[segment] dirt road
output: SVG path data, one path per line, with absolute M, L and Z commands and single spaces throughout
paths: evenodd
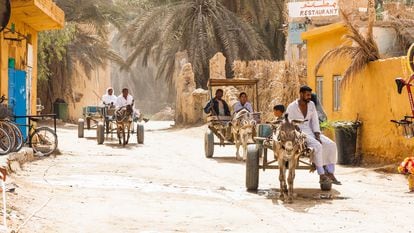
M 177 130 L 168 128 L 171 122 L 150 122 L 146 126 L 145 145 L 136 145 L 136 138 L 132 138 L 132 143 L 124 148 L 118 146 L 115 140 L 99 146 L 92 137 L 96 132 L 87 132 L 85 139 L 78 139 L 75 127 L 66 126 L 58 130 L 61 155 L 36 161 L 25 166 L 24 170 L 13 176 L 12 180 L 17 186 L 15 193 L 9 193 L 8 197 L 11 207 L 10 218 L 14 229 L 29 219 L 20 231 L 29 233 L 62 232 L 90 232 L 94 233 L 135 232 L 339 232 L 414 232 L 414 195 L 407 192 L 407 182 L 403 176 L 378 173 L 368 169 L 338 167 L 337 173 L 344 186 L 334 186 L 329 199 L 321 199 L 317 174 L 310 174 L 306 171 L 298 171 L 295 182 L 297 196 L 294 204 L 285 204 L 278 199 L 277 171 L 260 172 L 260 189 L 258 193 L 247 193 L 244 188 L 245 164 L 235 160 L 233 147 L 217 148 L 213 159 L 205 159 L 203 148 L 203 134 L 205 127 Z

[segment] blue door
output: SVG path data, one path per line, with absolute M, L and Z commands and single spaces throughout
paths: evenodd
M 14 115 L 19 116 L 23 116 L 27 115 L 26 78 L 26 72 L 19 70 L 9 69 L 8 75 L 9 77 L 9 95 L 8 97 L 10 106 Z M 15 120 L 18 125 L 27 125 L 27 118 L 19 118 Z M 20 128 L 25 139 L 26 139 L 27 135 L 27 130 L 26 126 L 20 126 Z

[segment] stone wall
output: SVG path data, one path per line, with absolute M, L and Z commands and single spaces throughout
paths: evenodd
M 280 61 L 266 61 L 260 60 L 258 61 L 251 61 L 247 62 L 243 61 L 235 61 L 235 78 L 242 79 L 240 78 L 249 79 L 259 79 L 258 85 L 259 87 L 259 111 L 262 112 L 262 120 L 267 121 L 272 119 L 273 117 L 272 113 L 274 104 L 282 104 L 286 106 L 291 102 L 298 97 L 299 86 L 306 83 L 306 67 L 303 61 L 294 62 Z M 242 88 L 242 90 L 247 92 L 250 97 L 251 102 L 256 102 L 252 99 L 254 91 Z
M 188 61 L 187 57 L 186 52 L 181 52 L 176 55 L 174 78 L 173 77 L 176 94 L 176 104 L 175 115 L 174 120 L 176 125 L 191 125 L 203 122 L 203 108 L 205 104 L 208 100 L 208 91 L 201 89 L 196 89 L 196 85 L 193 71 L 192 66 Z
M 101 98 L 104 93 L 105 95 L 106 90 L 111 84 L 111 76 L 110 67 L 108 64 L 107 66 L 93 70 L 89 78 L 86 75 L 80 67 L 78 67 L 79 72 L 75 72 L 71 80 L 72 95 L 68 102 L 68 114 L 69 120 L 77 122 L 79 118 L 83 117 L 83 107 L 91 105 L 101 105 L 102 103 Z M 116 93 L 117 95 L 120 93 Z
M 285 61 L 269 61 L 260 60 L 256 61 L 236 61 L 234 64 L 234 74 L 236 79 L 258 79 L 259 111 L 262 112 L 262 120 L 267 121 L 272 119 L 273 106 L 277 104 L 283 104 L 286 106 L 291 102 L 298 97 L 299 87 L 306 82 L 306 67 L 303 61 L 293 63 Z M 176 70 L 175 87 L 177 92 L 175 117 L 176 123 L 180 125 L 191 124 L 202 122 L 203 116 L 203 108 L 209 98 L 207 90 L 199 89 L 195 89 L 194 75 L 191 66 L 186 59 L 176 59 Z M 250 87 L 231 87 L 220 87 L 224 89 L 224 98 L 231 108 L 238 100 L 238 96 L 241 91 L 246 92 L 249 97 L 249 101 L 255 105 L 256 101 L 254 98 L 254 88 Z M 217 53 L 210 61 L 210 73 L 212 78 L 225 78 L 225 58 L 221 53 Z M 254 106 L 256 110 L 258 106 Z

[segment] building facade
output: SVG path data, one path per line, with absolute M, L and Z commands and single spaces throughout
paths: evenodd
M 11 18 L 6 28 L 0 34 L 0 95 L 4 95 L 8 100 L 8 104 L 16 115 L 25 115 L 36 114 L 37 92 L 46 90 L 37 90 L 37 60 L 38 38 L 38 32 L 48 30 L 60 29 L 64 27 L 64 12 L 51 0 L 11 0 Z
M 344 24 L 337 23 L 307 31 L 302 34 L 302 39 L 306 41 L 307 47 L 308 83 L 319 96 L 330 121 L 343 120 L 354 121 L 358 118 L 362 123 L 360 138 L 361 148 L 365 161 L 386 162 L 393 162 L 398 161 L 403 157 L 412 156 L 414 149 L 414 139 L 408 139 L 402 136 L 401 129 L 389 121 L 395 119 L 400 119 L 407 115 L 411 115 L 410 106 L 407 93 L 398 94 L 394 79 L 398 77 L 408 78 L 411 74 L 407 66 L 406 57 L 393 57 L 376 61 L 370 62 L 364 70 L 341 85 L 344 73 L 352 58 L 348 57 L 342 57 L 324 64 L 316 75 L 314 72 L 316 64 L 326 52 L 343 44 L 352 42 L 344 41 L 343 37 L 348 31 Z M 380 51 L 386 51 L 385 45 L 388 40 L 382 40 L 382 31 L 378 29 L 373 32 Z

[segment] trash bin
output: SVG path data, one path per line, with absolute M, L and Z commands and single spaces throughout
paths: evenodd
M 57 99 L 54 103 L 54 113 L 56 114 L 57 118 L 62 120 L 64 121 L 68 120 L 68 105 L 65 101 L 61 99 Z
M 345 165 L 351 165 L 357 162 L 356 154 L 357 142 L 357 131 L 361 123 L 359 122 L 337 122 L 333 124 L 335 131 L 335 139 L 337 145 L 338 157 L 338 164 Z

